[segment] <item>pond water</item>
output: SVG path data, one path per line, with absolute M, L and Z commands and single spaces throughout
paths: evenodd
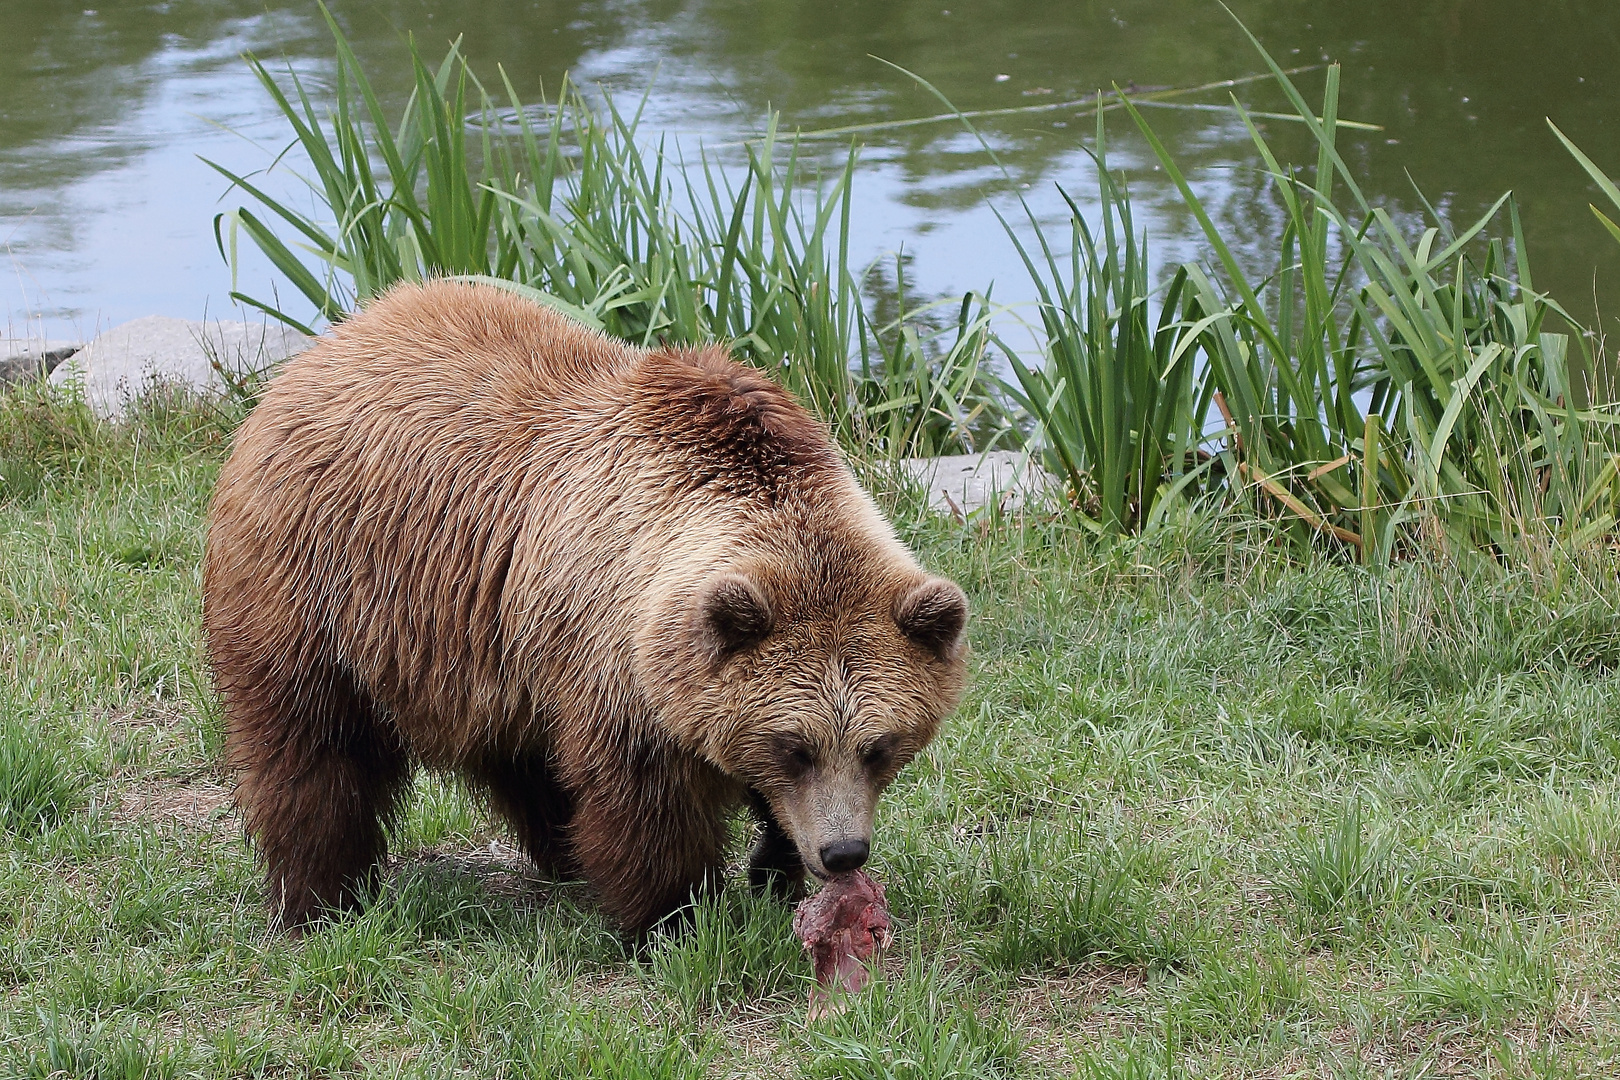
M 1084 203 L 1095 181 L 1088 156 L 1094 120 L 1063 104 L 1112 85 L 1191 87 L 1260 72 L 1262 61 L 1215 0 L 707 0 L 334 0 L 334 12 L 393 111 L 409 93 L 408 34 L 435 58 L 457 34 L 481 75 L 501 64 L 527 98 L 556 88 L 563 74 L 624 101 L 648 92 L 644 131 L 675 135 L 684 147 L 721 146 L 757 134 L 775 109 L 787 131 L 882 123 L 940 113 L 937 101 L 886 60 L 927 78 L 964 111 L 1050 106 L 979 121 L 1006 172 L 955 122 L 864 131 L 856 214 L 862 260 L 906 254 L 908 282 L 924 295 L 994 286 L 999 301 L 1028 297 L 1016 256 L 989 206 L 1015 211 L 1021 193 L 1042 222 L 1062 227 L 1061 184 Z M 290 135 L 240 57 L 245 50 L 290 66 L 324 89 L 331 73 L 332 41 L 313 2 L 277 0 L 0 0 L 0 32 L 8 57 L 0 76 L 0 236 L 6 255 L 0 330 L 79 339 L 141 314 L 237 317 L 211 227 L 227 185 L 199 157 L 242 171 L 264 168 Z M 1423 208 L 1413 184 L 1456 224 L 1473 220 L 1509 187 L 1519 192 L 1537 282 L 1583 319 L 1619 313 L 1620 250 L 1586 209 L 1601 197 L 1545 126 L 1549 116 L 1600 164 L 1620 177 L 1620 4 L 1610 0 L 1360 0 L 1230 0 L 1233 7 L 1283 64 L 1316 67 L 1297 77 L 1309 97 L 1320 89 L 1325 58 L 1343 62 L 1342 116 L 1382 127 L 1343 133 L 1345 153 L 1370 196 L 1415 221 Z M 1156 109 L 1147 116 L 1209 201 L 1224 232 L 1258 264 L 1275 215 L 1245 130 L 1231 110 Z M 1110 119 L 1111 159 L 1125 174 L 1159 262 L 1203 254 L 1197 229 L 1124 115 Z M 1296 162 L 1315 157 L 1301 125 L 1270 121 L 1265 132 Z M 1262 82 L 1235 91 L 1252 108 L 1277 109 L 1282 98 Z M 268 297 L 274 281 L 264 265 L 249 265 L 243 291 Z M 1178 100 L 1219 106 L 1229 99 L 1221 89 Z M 815 142 L 831 161 L 846 143 Z

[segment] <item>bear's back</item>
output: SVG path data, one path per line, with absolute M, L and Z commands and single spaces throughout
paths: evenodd
M 290 362 L 264 395 L 269 414 L 337 415 L 382 404 L 409 425 L 463 421 L 498 426 L 501 419 L 530 422 L 615 379 L 637 359 L 636 351 L 539 304 L 491 287 L 440 281 L 421 286 L 401 286 L 378 298 Z
M 291 452 L 301 469 L 348 453 L 373 468 L 453 469 L 466 457 L 485 472 L 519 450 L 557 461 L 634 453 L 639 471 L 667 469 L 659 484 L 698 487 L 722 479 L 724 490 L 781 496 L 785 483 L 840 464 L 825 432 L 788 393 L 766 377 L 731 360 L 721 348 L 642 350 L 602 335 L 549 308 L 494 287 L 438 281 L 393 289 L 288 363 L 239 434 L 236 458 L 273 463 Z

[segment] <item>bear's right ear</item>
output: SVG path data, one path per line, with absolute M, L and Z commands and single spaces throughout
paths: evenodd
M 702 641 L 714 659 L 719 660 L 756 645 L 770 633 L 774 623 L 774 617 L 768 601 L 757 585 L 747 577 L 737 574 L 720 574 L 708 583 L 700 596 L 698 607 Z

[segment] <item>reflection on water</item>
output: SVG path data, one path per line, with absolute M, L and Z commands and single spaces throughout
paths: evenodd
M 1212 0 L 1090 2 L 918 0 L 489 0 L 475 5 L 434 0 L 336 1 L 335 12 L 384 97 L 396 109 L 408 92 L 407 33 L 435 57 L 456 34 L 485 76 L 500 63 L 527 97 L 555 89 L 564 72 L 629 101 L 650 87 L 644 131 L 677 133 L 684 146 L 727 144 L 761 131 L 769 109 L 781 110 L 785 127 L 805 130 L 931 115 L 939 103 L 886 60 L 926 77 L 966 111 L 1076 100 L 1102 86 L 1196 85 L 1258 71 L 1260 63 L 1241 33 Z M 170 0 L 166 2 L 0 0 L 0 31 L 10 58 L 0 82 L 0 237 L 9 252 L 2 313 L 15 331 L 28 319 L 56 336 L 79 337 L 140 314 L 226 315 L 229 282 L 210 229 L 225 183 L 197 159 L 202 154 L 238 171 L 265 167 L 287 136 L 239 55 L 278 56 L 323 88 L 332 46 L 317 10 L 304 0 Z M 1549 114 L 1602 165 L 1620 174 L 1614 59 L 1620 55 L 1620 5 L 1608 0 L 1549 0 L 1532 8 L 1505 0 L 1365 1 L 1249 0 L 1233 5 L 1284 63 L 1344 62 L 1343 115 L 1383 125 L 1381 133 L 1346 133 L 1345 152 L 1370 193 L 1413 216 L 1421 208 L 1412 179 L 1456 222 L 1481 212 L 1507 187 L 1520 192 L 1540 285 L 1582 314 L 1613 291 L 1620 254 L 1585 209 L 1596 194 L 1544 127 Z M 914 286 L 928 294 L 996 284 L 998 300 L 1024 298 L 1016 257 L 984 203 L 1023 194 L 1042 220 L 1062 219 L 1054 181 L 1082 196 L 1090 185 L 1090 119 L 1062 109 L 987 118 L 979 126 L 1007 173 L 956 123 L 866 132 L 856 229 L 867 258 L 905 248 Z M 1269 235 L 1273 216 L 1240 123 L 1228 112 L 1155 111 L 1151 117 L 1241 249 Z M 1111 122 L 1115 164 L 1125 169 L 1161 259 L 1199 255 L 1196 230 L 1124 121 Z M 1267 133 L 1299 161 L 1312 156 L 1302 129 L 1274 122 Z M 1259 83 L 1238 91 L 1247 104 L 1277 108 L 1277 94 Z M 256 265 L 244 290 L 268 294 L 273 278 Z M 831 161 L 843 144 L 814 143 Z

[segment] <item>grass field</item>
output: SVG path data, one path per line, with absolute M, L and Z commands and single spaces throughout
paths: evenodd
M 155 403 L 125 428 L 98 427 L 61 402 L 25 394 L 0 399 L 0 1074 L 30 1076 L 812 1077 L 1613 1076 L 1620 1072 L 1620 590 L 1612 557 L 1529 552 L 1512 572 L 1435 557 L 1372 573 L 1276 543 L 1267 523 L 1235 512 L 1172 523 L 1146 540 L 1100 544 L 1060 521 L 957 522 L 924 516 L 903 490 L 882 495 L 927 564 L 963 583 L 973 601 L 974 684 L 960 714 L 892 789 L 880 818 L 873 869 L 887 883 L 899 934 L 880 981 L 843 1018 L 806 1027 L 808 972 L 781 907 L 749 900 L 735 878 L 686 933 L 634 955 L 602 926 L 578 887 L 535 878 L 471 799 L 437 780 L 420 782 L 381 896 L 370 910 L 294 943 L 268 930 L 256 872 L 217 764 L 221 722 L 198 643 L 198 570 L 206 502 L 234 415 Z

